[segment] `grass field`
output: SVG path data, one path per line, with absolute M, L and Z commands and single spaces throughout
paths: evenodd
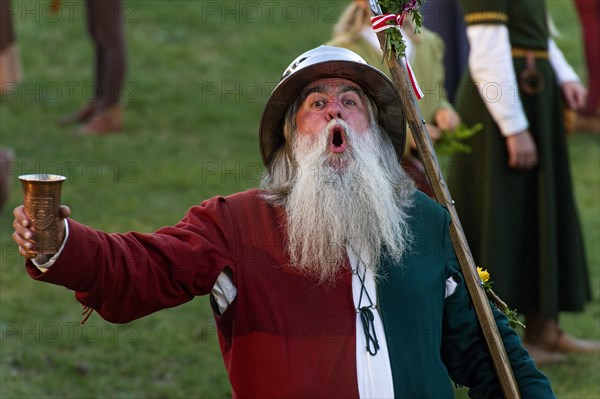
M 225 398 L 231 395 L 219 350 L 212 316 L 204 297 L 125 325 L 112 325 L 94 315 L 85 326 L 79 325 L 81 308 L 71 293 L 60 287 L 37 283 L 27 276 L 11 239 L 12 209 L 21 202 L 17 175 L 36 172 L 61 173 L 67 177 L 62 200 L 72 207 L 72 217 L 95 228 L 111 232 L 148 231 L 176 223 L 189 207 L 206 198 L 256 186 L 262 169 L 257 142 L 257 127 L 265 101 L 286 65 L 303 51 L 327 41 L 335 20 L 348 1 L 285 1 L 263 2 L 225 1 L 126 1 L 125 20 L 128 50 L 128 73 L 125 93 L 126 133 L 103 137 L 78 137 L 55 124 L 58 117 L 90 99 L 93 55 L 82 16 L 83 2 L 65 0 L 59 16 L 49 14 L 49 1 L 13 1 L 14 20 L 27 78 L 14 93 L 2 96 L 0 114 L 0 144 L 14 148 L 18 159 L 7 171 L 14 186 L 7 207 L 2 211 L 0 227 L 0 398 Z M 569 137 L 578 202 L 584 230 L 595 298 L 584 314 L 563 316 L 564 329 L 580 336 L 600 339 L 600 136 L 580 134 Z M 563 364 L 543 367 L 560 398 L 600 398 L 600 356 L 571 357 Z M 557 40 L 580 75 L 585 76 L 577 17 L 569 0 L 549 0 L 550 8 L 562 35 Z

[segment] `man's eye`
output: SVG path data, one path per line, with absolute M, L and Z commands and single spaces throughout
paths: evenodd
M 344 104 L 350 106 L 356 105 L 356 102 L 354 100 L 346 99 L 348 100 L 344 100 Z
M 324 101 L 320 100 L 317 100 L 312 103 L 313 107 L 317 107 L 319 108 L 323 106 L 324 105 Z

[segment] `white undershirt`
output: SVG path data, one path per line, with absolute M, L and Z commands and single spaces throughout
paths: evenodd
M 374 329 L 379 343 L 379 349 L 373 357 L 366 349 L 366 337 L 358 311 L 356 313 L 356 364 L 359 393 L 360 398 L 394 398 L 393 380 L 385 333 L 377 302 L 377 291 L 373 273 L 370 269 L 366 270 L 353 252 L 351 247 L 347 247 L 349 261 L 353 271 L 352 286 L 355 309 L 359 309 L 359 303 L 362 286 L 361 279 L 364 274 L 364 286 L 375 309 L 372 308 Z M 361 306 L 369 304 L 365 293 L 363 293 Z

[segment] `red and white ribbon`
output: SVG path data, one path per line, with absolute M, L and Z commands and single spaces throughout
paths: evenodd
M 391 28 L 401 28 L 406 14 L 406 11 L 401 14 L 389 14 L 378 16 L 372 17 L 371 19 L 373 30 L 377 33 L 384 31 Z M 405 55 L 404 57 L 405 65 L 406 65 L 408 73 L 412 88 L 417 100 L 421 100 L 424 96 L 424 95 L 418 84 L 409 62 Z M 393 22 L 390 24 L 389 22 Z
M 403 23 L 404 19 L 404 13 L 399 15 L 395 14 L 389 14 L 372 17 L 371 20 L 374 31 L 378 33 L 388 29 L 396 27 L 396 26 L 401 27 Z M 394 22 L 392 24 L 388 24 L 389 20 Z
M 410 65 L 407 58 L 405 57 L 404 56 L 404 61 L 405 61 L 410 81 L 417 100 L 420 100 L 425 96 L 420 88 Z

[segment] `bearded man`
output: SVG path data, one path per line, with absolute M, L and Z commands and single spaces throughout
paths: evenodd
M 27 269 L 33 278 L 73 288 L 80 303 L 97 311 L 106 320 L 121 323 L 192 300 L 195 296 L 210 294 L 223 356 L 234 397 L 247 398 L 407 398 L 453 398 L 451 380 L 470 387 L 474 397 L 502 397 L 501 389 L 450 241 L 448 212 L 417 190 L 398 164 L 405 142 L 404 120 L 398 93 L 386 76 L 347 49 L 323 46 L 303 54 L 290 65 L 266 105 L 260 127 L 261 154 L 267 168 L 261 189 L 210 199 L 195 207 L 175 226 L 163 228 L 154 233 L 107 234 L 66 219 L 62 248 L 50 260 L 35 256 L 29 223 L 22 206 L 15 209 L 14 238 L 27 260 Z M 523 397 L 544 399 L 554 397 L 547 378 L 539 372 L 502 314 L 494 313 Z

